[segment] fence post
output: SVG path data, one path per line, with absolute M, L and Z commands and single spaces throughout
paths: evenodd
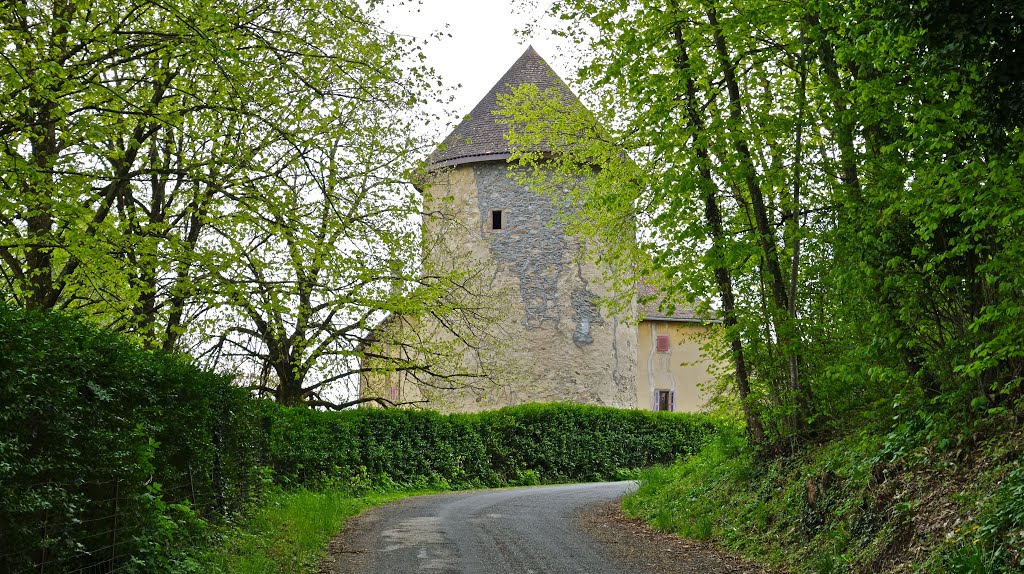
M 116 560 L 118 519 L 119 506 L 118 502 L 119 494 L 119 487 L 120 479 L 115 480 L 114 505 L 113 520 L 111 553 L 110 564 L 113 569 Z
M 42 543 L 41 548 L 41 554 L 39 566 L 39 571 L 41 574 L 45 571 L 46 557 L 47 530 L 49 522 L 49 508 L 47 508 L 44 514 Z
M 224 516 L 227 512 L 227 507 L 226 498 L 224 490 L 223 462 L 222 458 L 223 440 L 221 427 L 219 422 L 214 424 L 213 432 L 214 458 L 213 471 L 212 476 L 215 493 L 215 505 Z

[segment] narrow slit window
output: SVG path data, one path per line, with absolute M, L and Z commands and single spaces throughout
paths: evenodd
M 500 230 L 504 228 L 503 214 L 502 210 L 492 210 L 491 215 L 491 228 L 494 230 Z

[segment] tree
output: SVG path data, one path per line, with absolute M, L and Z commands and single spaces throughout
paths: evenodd
M 554 159 L 554 172 L 530 169 L 531 184 L 584 206 L 577 220 L 577 231 L 604 233 L 609 227 L 607 212 L 638 220 L 641 231 L 640 251 L 653 255 L 641 268 L 645 276 L 658 277 L 668 293 L 693 303 L 705 295 L 717 295 L 727 328 L 737 387 L 753 440 L 764 443 L 767 431 L 774 442 L 805 431 L 814 398 L 811 388 L 818 366 L 809 360 L 804 326 L 828 311 L 826 306 L 814 306 L 805 285 L 827 270 L 828 248 L 822 241 L 832 227 L 827 213 L 831 182 L 827 174 L 833 159 L 822 118 L 812 116 L 811 64 L 798 15 L 764 12 L 744 3 L 706 2 L 644 2 L 624 7 L 619 2 L 555 2 L 553 14 L 570 24 L 559 32 L 587 45 L 594 57 L 580 69 L 581 92 L 599 94 L 593 99 L 598 115 L 594 120 L 580 119 L 587 113 L 553 115 L 525 89 L 507 103 L 519 160 L 532 169 L 540 156 L 528 154 L 540 140 L 551 140 L 562 153 Z M 773 429 L 763 430 L 762 414 L 770 412 Z M 579 185 L 553 174 L 573 174 Z
M 371 328 L 389 313 L 441 315 L 474 306 L 465 298 L 471 273 L 449 268 L 443 275 L 420 275 L 416 222 L 422 201 L 407 182 L 413 165 L 424 150 L 417 137 L 418 106 L 436 95 L 436 77 L 416 61 L 421 43 L 390 33 L 357 2 L 242 0 L 218 4 L 20 0 L 0 7 L 6 56 L 0 64 L 2 103 L 0 170 L 4 192 L 0 201 L 0 274 L 10 297 L 31 308 L 71 308 L 155 348 L 193 351 L 226 367 L 225 359 L 247 352 L 249 374 L 275 373 L 277 400 L 289 404 L 321 400 L 324 387 L 359 370 L 355 363 Z M 394 288 L 404 282 L 419 289 Z
M 578 208 L 573 229 L 613 243 L 615 221 L 636 220 L 640 234 L 640 253 L 606 250 L 603 257 L 636 257 L 645 276 L 660 276 L 667 290 L 691 299 L 712 292 L 727 324 L 737 388 L 752 440 L 770 449 L 795 446 L 812 435 L 892 408 L 894 394 L 957 414 L 984 406 L 1020 408 L 1022 360 L 1019 275 L 1021 202 L 1019 80 L 1007 71 L 1016 60 L 1021 18 L 1020 10 L 999 4 L 973 7 L 966 16 L 956 3 L 796 3 L 767 0 L 645 0 L 631 3 L 559 0 L 550 11 L 562 24 L 554 31 L 589 49 L 577 78 L 596 113 L 559 110 L 551 95 L 523 88 L 505 103 L 521 179 Z M 558 151 L 552 156 L 535 152 L 543 142 Z
M 31 308 L 69 308 L 82 311 L 118 329 L 137 333 L 148 345 L 173 348 L 183 328 L 185 300 L 195 287 L 193 249 L 225 186 L 245 164 L 253 149 L 234 135 L 246 119 L 254 119 L 267 94 L 256 89 L 270 82 L 243 77 L 247 62 L 240 55 L 262 53 L 262 60 L 282 56 L 287 48 L 268 24 L 275 3 L 248 3 L 223 11 L 195 4 L 67 2 L 16 2 L 4 4 L 1 14 L 6 52 L 2 63 L 4 120 L 0 128 L 5 144 L 1 155 L 4 201 L 0 208 L 2 275 L 13 298 Z
M 455 389 L 479 384 L 490 374 L 483 364 L 467 369 L 455 347 L 444 342 L 444 334 L 475 346 L 497 346 L 480 326 L 493 322 L 501 314 L 481 294 L 478 271 L 457 266 L 424 268 L 420 263 L 422 251 L 435 246 L 422 244 L 416 219 L 420 205 L 419 192 L 394 177 L 394 165 L 407 163 L 415 150 L 409 127 L 386 110 L 396 104 L 377 89 L 381 109 L 360 104 L 345 114 L 345 136 L 321 133 L 294 148 L 304 159 L 292 162 L 273 179 L 245 191 L 232 215 L 212 224 L 218 234 L 216 241 L 225 245 L 212 272 L 217 289 L 210 302 L 220 313 L 211 323 L 211 329 L 222 329 L 210 356 L 244 372 L 261 373 L 253 388 L 269 393 L 280 403 L 342 408 L 370 400 L 391 407 L 395 401 L 373 394 L 339 402 L 327 394 L 338 381 L 352 383 L 365 373 L 409 372 L 423 385 Z M 355 149 L 341 147 L 352 135 L 350 121 L 375 142 Z M 396 329 L 396 323 L 413 321 L 419 329 Z M 401 352 L 383 352 L 381 345 L 401 348 Z M 422 327 L 428 323 L 440 332 L 428 332 Z
M 832 14 L 822 25 L 848 47 L 837 52 L 841 65 L 849 70 L 849 87 L 867 147 L 864 171 L 870 175 L 861 194 L 849 201 L 861 285 L 873 295 L 878 312 L 872 317 L 873 351 L 892 356 L 891 371 L 912 381 L 903 392 L 908 400 L 926 400 L 932 407 L 959 414 L 1020 407 L 1024 352 L 1018 315 L 1024 300 L 1019 269 L 1022 253 L 1020 214 L 1024 208 L 1020 155 L 1024 149 L 1019 100 L 1022 77 L 1008 71 L 1019 60 L 1022 8 L 1001 3 L 964 6 L 944 1 L 915 6 L 885 1 L 857 13 L 858 26 L 845 27 L 846 17 Z M 869 30 L 884 25 L 892 34 L 881 36 Z

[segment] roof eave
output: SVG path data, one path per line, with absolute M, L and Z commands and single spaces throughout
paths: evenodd
M 646 316 L 641 319 L 641 322 L 648 321 L 654 322 L 654 321 L 682 323 L 703 324 L 722 324 L 724 320 L 718 319 L 692 318 L 681 318 L 659 317 L 650 317 Z
M 507 161 L 513 154 L 507 153 L 500 153 L 464 156 L 445 160 L 431 164 L 426 167 L 427 171 L 433 171 L 470 163 L 474 163 L 496 161 Z

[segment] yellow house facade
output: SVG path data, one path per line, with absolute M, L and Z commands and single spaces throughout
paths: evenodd
M 704 348 L 713 332 L 708 325 L 698 322 L 662 320 L 644 320 L 639 324 L 638 339 L 637 403 L 640 408 L 680 412 L 695 412 L 701 410 L 707 402 L 706 390 L 712 381 L 717 363 L 709 357 Z

